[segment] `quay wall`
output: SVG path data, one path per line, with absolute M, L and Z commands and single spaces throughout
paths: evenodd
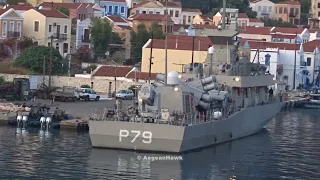
M 81 85 L 91 85 L 91 82 L 93 82 L 93 89 L 97 92 L 107 93 L 109 88 L 109 82 L 112 82 L 111 89 L 112 93 L 115 89 L 114 85 L 115 81 L 110 79 L 115 79 L 113 78 L 103 78 L 95 77 L 87 78 L 79 77 L 57 76 L 52 76 L 52 78 L 51 83 L 52 87 L 60 87 L 64 86 L 81 87 Z M 30 78 L 30 75 L 8 74 L 0 73 L 0 74 L 4 79 L 6 81 L 12 82 L 14 78 Z M 130 82 L 122 80 L 117 80 L 116 83 L 116 90 L 126 89 L 135 84 L 134 82 Z M 37 84 L 38 88 L 42 83 L 43 81 L 43 76 L 41 75 L 37 75 Z M 48 85 L 49 80 L 49 76 L 45 76 L 44 84 Z M 137 85 L 142 83 L 137 83 Z

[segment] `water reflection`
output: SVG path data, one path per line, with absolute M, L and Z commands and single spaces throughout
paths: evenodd
M 320 164 L 319 160 L 320 154 L 320 121 L 318 112 L 293 111 L 281 114 L 274 119 L 265 131 L 255 135 L 217 146 L 182 155 L 182 160 L 156 160 L 148 159 L 148 157 L 163 157 L 167 155 L 159 154 L 137 153 L 132 152 L 101 149 L 92 149 L 88 133 L 82 133 L 59 131 L 49 131 L 37 129 L 19 129 L 4 127 L 0 127 L 0 179 L 53 179 L 84 180 L 88 179 L 125 180 L 133 179 L 168 180 L 228 180 L 232 175 L 236 175 L 238 179 L 257 179 L 261 180 L 280 179 L 317 179 L 320 174 Z

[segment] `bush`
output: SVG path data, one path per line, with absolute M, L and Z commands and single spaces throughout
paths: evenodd
M 91 86 L 89 85 L 81 85 L 81 88 L 91 88 Z
M 5 82 L 5 81 L 4 77 L 0 76 L 0 85 L 4 84 Z

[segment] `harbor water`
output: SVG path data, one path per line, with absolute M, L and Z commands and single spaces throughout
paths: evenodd
M 180 157 L 170 156 L 175 160 L 168 160 L 168 155 L 158 154 L 137 153 L 129 151 L 98 149 L 91 149 L 89 133 L 82 133 L 59 131 L 41 131 L 37 129 L 27 129 L 23 130 L 10 127 L 0 127 L 0 179 L 38 179 L 99 180 L 143 179 L 160 180 L 228 180 L 232 175 L 236 175 L 238 180 L 249 180 L 253 179 L 266 180 L 280 179 L 297 180 L 318 180 L 320 176 L 320 110 L 296 110 L 283 112 L 274 118 L 265 130 L 258 134 L 216 146 L 185 154 Z M 160 160 L 156 160 L 157 156 Z

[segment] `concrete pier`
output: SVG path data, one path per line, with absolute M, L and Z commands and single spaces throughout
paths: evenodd
M 89 130 L 88 121 L 89 120 L 75 119 L 73 120 L 65 120 L 60 122 L 60 129 L 63 130 Z

